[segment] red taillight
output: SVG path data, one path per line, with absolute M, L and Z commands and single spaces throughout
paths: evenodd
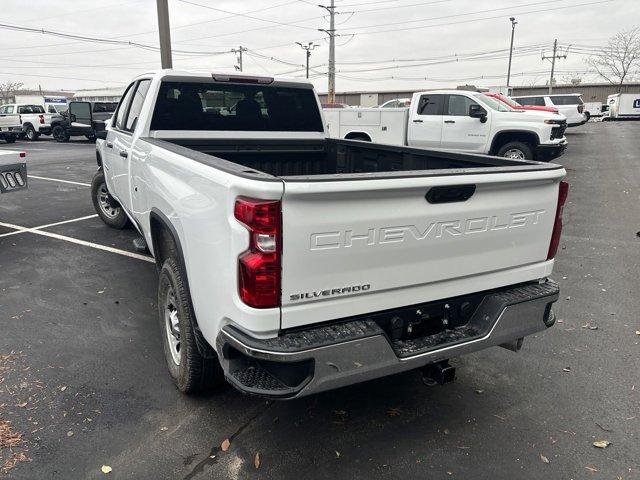
M 39 123 L 44 125 L 45 121 L 44 115 L 39 115 Z
M 577 108 L 579 113 L 583 113 L 584 109 L 584 105 L 578 105 L 578 107 Z
M 547 260 L 553 259 L 556 255 L 560 240 L 563 225 L 562 222 L 563 209 L 568 195 L 569 185 L 566 181 L 561 181 L 559 185 L 559 189 L 557 206 L 554 225 L 550 243 L 548 253 Z
M 249 248 L 238 257 L 238 280 L 239 296 L 244 303 L 255 308 L 271 308 L 280 306 L 281 268 L 280 252 L 281 248 L 281 206 L 279 201 L 265 200 L 242 197 L 237 197 L 234 209 L 234 217 L 250 231 Z

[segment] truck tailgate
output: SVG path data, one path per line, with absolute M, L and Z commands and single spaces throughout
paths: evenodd
M 383 178 L 359 180 L 311 181 L 285 180 L 285 187 L 282 202 L 283 239 L 282 252 L 282 328 L 289 328 L 465 294 L 545 277 L 550 273 L 553 261 L 547 261 L 547 256 L 557 205 L 559 181 L 566 175 L 563 168 L 551 170 L 455 175 L 428 175 L 411 178 Z

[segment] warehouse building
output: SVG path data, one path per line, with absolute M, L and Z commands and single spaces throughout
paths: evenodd
M 389 100 L 397 98 L 410 98 L 414 92 L 419 91 L 435 90 L 432 88 L 427 88 L 423 89 L 378 91 L 359 91 L 336 93 L 336 103 L 342 103 L 354 106 L 358 106 L 371 107 L 380 105 Z M 556 85 L 553 89 L 553 94 L 581 93 L 584 102 L 606 102 L 607 97 L 612 94 L 618 93 L 618 87 L 608 84 L 596 83 L 586 84 L 576 85 Z M 518 86 L 513 88 L 513 96 L 518 96 L 544 94 L 548 93 L 548 86 Z M 640 83 L 629 83 L 622 86 L 621 93 L 640 93 Z M 318 94 L 322 103 L 327 102 L 327 93 Z

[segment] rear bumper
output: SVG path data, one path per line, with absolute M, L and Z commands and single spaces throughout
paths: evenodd
M 391 341 L 386 333 L 373 319 L 364 317 L 339 323 L 284 334 L 273 339 L 261 340 L 252 337 L 231 326 L 225 326 L 219 334 L 216 346 L 221 363 L 228 381 L 242 392 L 274 398 L 296 398 L 409 370 L 497 345 L 515 347 L 517 340 L 550 327 L 556 321 L 550 305 L 558 299 L 559 291 L 557 284 L 548 280 L 541 283 L 530 283 L 487 293 L 465 327 L 415 339 Z
M 548 161 L 559 157 L 565 153 L 568 144 L 566 140 L 564 140 L 557 144 L 541 144 L 537 146 L 536 153 L 536 159 L 543 161 Z

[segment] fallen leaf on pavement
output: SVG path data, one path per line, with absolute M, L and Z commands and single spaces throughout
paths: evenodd
M 400 416 L 400 409 L 398 408 L 390 408 L 387 410 L 387 414 L 389 417 L 393 417 Z
M 593 473 L 598 472 L 598 470 L 596 468 L 587 466 L 585 468 L 588 470 Z
M 337 458 L 341 457 L 340 456 L 340 452 L 339 451 L 335 451 L 336 457 Z
M 635 334 L 636 332 L 636 335 L 640 335 L 640 330 L 636 330 Z
M 612 443 L 607 440 L 600 440 L 593 442 L 593 445 L 598 448 L 602 448 L 603 449 L 608 447 L 608 446 Z
M 23 408 L 27 405 L 27 402 L 25 402 L 17 404 L 18 407 Z
M 545 456 L 541 454 L 540 457 L 542 461 L 543 462 L 547 464 L 551 463 L 550 462 L 549 459 Z
M 567 367 L 563 368 L 563 371 L 566 372 L 570 372 L 571 370 L 571 368 L 570 367 Z
M 64 392 L 67 388 L 66 386 L 63 386 L 59 389 Z
M 256 469 L 259 469 L 260 465 L 260 454 L 261 453 L 257 452 L 254 459 L 254 464 Z
M 221 445 L 221 449 L 224 453 L 225 452 L 229 449 L 230 445 L 230 441 L 229 439 L 225 439 L 222 443 Z
M 107 465 L 102 465 L 101 469 L 102 473 L 108 474 L 108 473 L 112 472 L 112 467 L 111 467 Z

